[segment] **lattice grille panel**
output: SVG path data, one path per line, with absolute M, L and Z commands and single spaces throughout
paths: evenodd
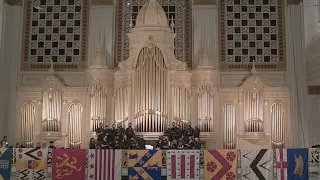
M 285 70 L 285 64 L 283 54 L 283 41 L 284 43 L 283 28 L 284 24 L 283 19 L 283 0 L 221 0 L 220 6 L 221 30 L 221 58 L 220 69 L 246 69 L 250 68 L 250 62 L 256 61 L 256 67 L 259 68 Z
M 87 29 L 88 1 L 84 0 L 27 0 L 26 3 L 25 28 L 24 33 L 24 51 L 22 63 L 22 70 L 38 69 L 46 69 L 50 67 L 51 59 L 55 64 L 55 69 L 84 69 L 86 64 L 86 45 Z
M 175 25 L 175 33 L 177 33 L 175 40 L 175 55 L 178 60 L 184 61 L 190 65 L 191 63 L 189 56 L 191 55 L 190 50 L 190 14 L 189 0 L 157 0 L 163 8 L 166 14 L 169 21 L 173 17 Z M 134 24 L 139 11 L 142 7 L 148 0 L 119 0 L 118 9 L 118 27 L 117 34 L 118 32 L 117 47 L 117 55 L 116 64 L 122 61 L 127 59 L 129 56 L 129 40 L 126 34 L 130 29 L 129 25 L 132 17 Z

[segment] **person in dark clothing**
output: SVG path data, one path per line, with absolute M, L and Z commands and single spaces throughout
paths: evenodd
M 132 123 L 129 123 L 129 127 L 127 129 L 126 127 L 126 132 L 125 133 L 128 139 L 130 139 L 134 137 L 135 133 L 134 134 L 134 129 L 132 127 Z
M 195 138 L 200 138 L 200 130 L 198 126 L 199 125 L 196 125 L 194 131 L 193 135 L 194 135 Z
M 97 141 L 100 142 L 103 140 L 104 136 L 103 137 L 104 130 L 103 125 L 104 124 L 100 123 L 98 128 L 96 130 Z
M 48 148 L 53 149 L 55 148 L 54 143 L 53 141 L 50 141 L 49 146 Z
M 201 149 L 201 144 L 199 138 L 195 138 L 195 144 L 194 149 Z
M 95 149 L 96 147 L 95 139 L 93 138 L 91 138 L 90 141 L 89 145 L 89 149 Z

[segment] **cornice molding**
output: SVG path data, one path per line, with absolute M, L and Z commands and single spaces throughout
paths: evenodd
M 114 5 L 114 1 L 112 0 L 91 0 L 91 5 L 98 6 L 110 5 Z
M 193 5 L 216 5 L 217 4 L 217 0 L 194 0 L 193 3 Z
M 4 0 L 4 4 L 5 3 L 11 6 L 22 6 L 22 0 Z
M 287 0 L 287 5 L 298 5 L 304 1 L 302 0 Z
M 315 94 L 320 94 L 320 86 L 309 86 L 308 88 L 308 92 L 310 95 Z

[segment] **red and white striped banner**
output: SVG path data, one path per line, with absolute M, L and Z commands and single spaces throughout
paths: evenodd
M 121 180 L 121 174 L 122 150 L 117 150 L 99 149 L 95 150 L 90 148 L 89 152 L 88 163 L 89 164 L 88 169 L 88 179 L 93 180 Z
M 166 151 L 167 172 L 167 179 L 170 180 L 178 179 L 181 180 L 185 179 L 192 180 L 198 180 L 199 178 L 199 167 L 200 151 L 198 150 L 170 150 Z

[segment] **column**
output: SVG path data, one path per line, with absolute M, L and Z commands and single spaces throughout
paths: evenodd
M 115 7 L 111 5 L 105 5 L 103 6 L 99 5 L 95 5 L 90 7 L 89 23 L 90 23 L 89 27 L 88 46 L 88 65 L 90 65 L 92 60 L 96 54 L 97 46 L 99 41 L 101 41 L 102 47 L 103 48 L 102 52 L 105 53 L 106 60 L 109 67 L 109 68 L 113 68 L 114 66 L 114 60 L 115 28 Z
M 218 35 L 219 31 L 218 18 L 218 7 L 215 5 L 194 5 L 192 11 L 193 43 L 193 51 L 192 68 L 195 68 L 198 64 L 203 55 L 203 46 L 206 40 L 207 42 L 209 54 L 212 58 L 214 62 L 215 67 L 218 67 L 218 59 L 219 55 L 218 50 Z
M 3 2 L 3 0 L 0 0 L 0 55 L 0 79 L 1 83 L 0 92 L 0 124 L 1 122 L 0 135 L 2 136 L 7 134 L 9 142 L 13 143 L 17 137 L 15 131 L 19 121 L 16 116 L 16 105 L 17 87 L 18 83 L 21 57 L 21 47 L 23 20 L 23 8 L 20 3 L 9 5 Z
M 287 136 L 289 136 L 291 140 L 290 144 L 294 147 L 308 147 L 309 144 L 308 139 L 308 124 L 313 125 L 308 123 L 308 119 L 306 111 L 308 109 L 307 104 L 308 95 L 307 88 L 306 60 L 304 56 L 305 43 L 304 30 L 304 10 L 301 4 L 298 5 L 290 5 L 286 6 L 285 12 L 286 22 L 286 56 L 287 65 L 286 84 L 290 87 L 291 111 L 291 127 L 287 127 L 291 129 L 291 134 Z

